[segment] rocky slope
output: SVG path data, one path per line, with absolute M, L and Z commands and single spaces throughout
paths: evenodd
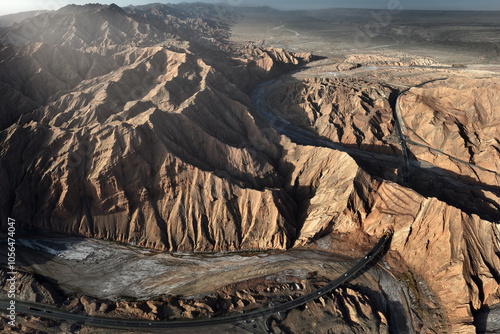
M 396 147 L 392 146 L 389 138 L 394 130 L 390 98 L 395 91 L 386 85 L 350 79 L 338 79 L 313 78 L 291 83 L 284 88 L 276 88 L 277 92 L 268 98 L 269 104 L 289 121 L 300 126 L 314 130 L 319 136 L 327 138 L 334 142 L 357 148 L 390 153 L 395 151 Z
M 232 12 L 219 6 L 199 5 L 207 12 L 199 16 L 200 8 L 195 8 L 190 12 L 183 11 L 181 5 L 178 9 L 163 5 L 159 5 L 157 9 L 141 10 L 140 7 L 126 10 L 114 5 L 89 4 L 84 6 L 71 5 L 32 17 L 11 26 L 5 31 L 0 39 L 4 42 L 8 42 L 17 45 L 33 42 L 44 42 L 50 44 L 90 50 L 97 48 L 125 49 L 131 46 L 142 46 L 153 45 L 161 43 L 189 42 L 197 44 L 202 40 L 214 39 L 219 41 L 228 37 L 228 25 L 235 16 Z M 109 52 L 113 50 L 99 50 L 103 52 Z
M 425 146 L 412 145 L 412 151 L 419 160 L 427 161 L 459 175 L 466 176 L 484 184 L 497 188 L 500 184 L 500 126 L 500 100 L 498 92 L 500 82 L 498 78 L 490 79 L 475 79 L 464 81 L 455 77 L 448 80 L 429 83 L 422 87 L 413 88 L 400 98 L 400 110 L 405 123 L 407 137 L 416 143 Z
M 468 214 L 453 206 L 433 198 L 428 198 L 390 182 L 384 181 L 370 186 L 366 186 L 353 198 L 354 202 L 361 201 L 365 204 L 372 204 L 365 209 L 354 213 L 363 218 L 360 229 L 371 234 L 377 234 L 385 228 L 394 228 L 395 232 L 391 245 L 393 259 L 388 263 L 396 268 L 401 266 L 406 267 L 429 287 L 431 294 L 437 298 L 440 313 L 444 314 L 450 320 L 450 332 L 476 332 L 472 325 L 473 315 L 484 307 L 499 303 L 499 282 L 498 269 L 500 265 L 498 254 L 498 229 L 496 225 L 473 214 Z M 352 225 L 352 220 L 347 219 L 347 229 Z
M 303 245 L 321 237 L 328 239 L 332 235 L 346 235 L 350 246 L 340 247 L 338 241 L 328 241 L 326 248 L 337 251 L 358 247 L 367 235 L 377 236 L 387 229 L 395 230 L 388 262 L 395 272 L 416 277 L 416 283 L 409 282 L 419 317 L 430 320 L 420 324 L 422 331 L 476 332 L 473 322 L 499 301 L 500 267 L 498 222 L 500 197 L 498 192 L 496 170 L 498 123 L 495 119 L 497 104 L 494 92 L 497 79 L 475 79 L 464 83 L 463 78 L 432 83 L 421 88 L 414 88 L 400 97 L 398 103 L 406 125 L 405 132 L 410 139 L 430 147 L 424 148 L 409 141 L 411 160 L 432 163 L 434 167 L 412 163 L 412 184 L 398 184 L 395 172 L 399 163 L 389 156 L 400 157 L 391 108 L 396 99 L 398 87 L 379 83 L 383 78 L 369 82 L 361 79 L 317 78 L 295 82 L 291 79 L 277 82 L 271 86 L 265 98 L 274 112 L 296 125 L 314 132 L 331 142 L 343 144 L 348 153 L 335 152 L 328 148 L 311 149 L 300 145 L 289 148 L 284 159 L 288 166 L 295 166 L 287 180 L 290 192 L 296 191 L 295 198 L 307 199 L 299 209 L 300 232 L 295 245 Z M 359 148 L 373 153 L 369 155 L 358 152 Z M 466 165 L 473 158 L 476 166 Z
M 395 230 L 391 245 L 388 262 L 395 272 L 403 273 L 408 271 L 429 288 L 418 291 L 423 285 L 417 286 L 414 292 L 415 306 L 424 310 L 431 307 L 433 316 L 440 315 L 446 320 L 429 328 L 424 322 L 422 330 L 460 332 L 467 333 L 476 332 L 472 324 L 475 315 L 488 306 L 497 304 L 500 300 L 500 285 L 498 246 L 499 231 L 497 225 L 474 214 L 465 212 L 451 203 L 442 202 L 436 198 L 424 196 L 413 190 L 365 172 L 357 166 L 354 160 L 345 154 L 332 154 L 330 149 L 318 149 L 312 154 L 299 147 L 289 157 L 293 164 L 304 166 L 299 170 L 295 170 L 290 181 L 294 189 L 301 189 L 305 197 L 309 199 L 307 207 L 301 207 L 303 218 L 297 243 L 301 245 L 328 234 L 346 234 L 353 248 L 358 248 L 365 235 L 378 236 L 390 228 Z M 428 176 L 428 183 L 454 181 Z M 331 242 L 327 249 L 338 250 L 335 243 Z
M 2 194 L 2 214 L 17 217 L 20 229 L 41 229 L 124 241 L 167 250 L 197 250 L 283 248 L 292 245 L 296 232 L 293 216 L 295 203 L 280 186 L 283 180 L 274 167 L 280 152 L 259 129 L 259 121 L 249 112 L 251 103 L 244 91 L 257 80 L 310 59 L 310 54 L 294 55 L 278 50 L 266 50 L 249 47 L 229 52 L 222 51 L 215 40 L 212 54 L 205 53 L 203 45 L 197 53 L 197 41 L 185 49 L 162 46 L 149 35 L 161 31 L 161 41 L 182 38 L 189 42 L 192 36 L 219 36 L 217 18 L 207 20 L 197 17 L 199 25 L 178 27 L 183 36 L 167 37 L 176 31 L 169 26 L 181 19 L 167 15 L 160 20 L 158 14 L 128 14 L 116 6 L 91 5 L 82 7 L 70 6 L 53 13 L 43 14 L 54 23 L 31 38 L 32 42 L 18 48 L 0 64 L 6 99 L 1 109 L 7 114 L 0 137 L 2 142 L 2 188 L 10 190 Z M 26 21 L 8 30 L 7 37 L 31 23 Z M 71 34 L 60 26 L 79 28 Z M 187 17 L 182 20 L 187 26 L 193 18 Z M 150 26 L 155 19 L 162 21 L 156 26 Z

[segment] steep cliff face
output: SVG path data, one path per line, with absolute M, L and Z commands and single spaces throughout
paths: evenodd
M 301 205 L 298 208 L 298 220 L 300 228 L 300 233 L 297 237 L 297 245 L 302 245 L 332 231 L 333 226 L 338 226 L 345 218 L 345 212 L 349 204 L 349 198 L 355 190 L 355 181 L 358 173 L 363 171 L 347 153 L 335 151 L 327 148 L 319 148 L 313 149 L 309 147 L 290 144 L 286 156 L 283 161 L 283 168 L 287 168 L 288 176 L 286 190 L 293 195 Z

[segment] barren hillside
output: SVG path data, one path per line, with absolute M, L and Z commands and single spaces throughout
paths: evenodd
M 122 242 L 164 251 L 245 251 L 313 247 L 359 257 L 387 231 L 394 231 L 383 269 L 407 287 L 411 310 L 402 317 L 422 333 L 473 333 L 486 326 L 491 309 L 500 302 L 499 202 L 500 132 L 497 74 L 441 66 L 431 58 L 399 53 L 390 56 L 356 55 L 310 64 L 319 58 L 313 55 L 231 41 L 231 25 L 242 17 L 228 6 L 159 4 L 122 8 L 115 5 L 73 5 L 32 16 L 0 31 L 0 217 L 14 217 L 19 231 L 56 233 Z M 346 287 L 311 306 L 322 314 L 318 319 L 306 306 L 273 323 L 274 328 L 294 333 L 307 330 L 296 318 L 318 326 L 318 331 L 391 331 L 397 321 L 386 295 L 357 286 Z M 218 289 L 218 300 L 188 301 L 166 300 L 137 303 L 98 301 L 84 295 L 74 299 L 69 310 L 154 320 L 216 315 L 266 305 L 269 290 L 268 283 Z M 21 292 L 36 300 L 36 289 L 49 303 L 64 299 L 31 274 L 23 274 Z M 286 289 L 285 299 L 296 293 L 283 283 L 275 289 Z M 407 145 L 409 158 L 405 162 L 403 141 Z M 401 177 L 405 167 L 411 177 Z M 330 328 L 331 314 L 338 316 Z M 8 220 L 2 219 L 2 232 Z M 215 308 L 223 302 L 225 309 Z

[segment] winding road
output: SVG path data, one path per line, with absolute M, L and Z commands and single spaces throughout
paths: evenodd
M 353 157 L 358 157 L 365 161 L 374 160 L 390 162 L 401 167 L 399 174 L 403 183 L 410 184 L 411 166 L 415 171 L 435 174 L 440 168 L 429 162 L 421 162 L 409 159 L 409 145 L 421 147 L 440 154 L 448 156 L 451 160 L 474 169 L 478 169 L 495 175 L 500 178 L 500 173 L 460 159 L 438 149 L 427 145 L 424 141 L 418 143 L 403 134 L 407 131 L 412 129 L 407 128 L 400 110 L 400 98 L 412 88 L 421 87 L 429 83 L 449 79 L 446 77 L 430 80 L 411 86 L 403 86 L 376 80 L 377 82 L 402 89 L 398 94 L 392 107 L 396 133 L 401 149 L 402 157 L 376 152 L 371 152 L 351 147 L 320 138 L 312 130 L 303 128 L 288 121 L 279 112 L 275 112 L 267 102 L 267 98 L 275 92 L 270 92 L 270 86 L 284 78 L 292 76 L 299 80 L 312 77 L 299 70 L 295 70 L 278 78 L 256 86 L 251 95 L 252 100 L 257 111 L 266 118 L 277 131 L 286 136 L 299 145 L 305 145 L 327 147 L 350 154 Z M 441 69 L 451 71 L 460 71 L 464 69 L 442 66 L 367 66 L 348 71 L 324 72 L 314 74 L 315 77 L 322 77 L 347 78 L 370 72 L 398 69 Z M 449 176 L 443 170 L 442 175 Z M 462 184 L 467 187 L 471 184 Z
M 385 233 L 365 257 L 361 259 L 352 267 L 339 277 L 320 288 L 310 293 L 282 304 L 276 305 L 269 308 L 231 316 L 218 318 L 212 318 L 201 320 L 177 321 L 160 321 L 128 320 L 98 317 L 94 317 L 87 315 L 69 313 L 43 304 L 25 302 L 16 300 L 16 312 L 28 314 L 56 320 L 75 322 L 89 326 L 93 326 L 118 329 L 166 329 L 203 327 L 226 324 L 237 324 L 243 322 L 253 321 L 286 312 L 316 299 L 341 286 L 361 273 L 365 267 L 377 257 L 377 255 L 381 254 L 391 237 L 390 233 Z M 9 305 L 10 301 L 3 298 L 0 301 L 0 310 L 6 310 Z
M 261 319 L 265 319 L 272 315 L 279 315 L 316 299 L 338 288 L 355 277 L 384 250 L 391 236 L 386 233 L 382 237 L 365 257 L 359 260 L 356 264 L 335 280 L 312 292 L 287 302 L 264 309 L 257 310 L 232 316 L 199 320 L 173 321 L 161 321 L 129 320 L 97 317 L 81 314 L 74 314 L 42 304 L 16 301 L 16 313 L 24 313 L 51 319 L 73 322 L 91 326 L 119 329 L 131 329 L 144 330 L 186 328 L 202 327 L 226 324 L 237 325 L 243 323 L 251 323 Z M 401 158 L 387 154 L 371 152 L 349 147 L 320 138 L 314 132 L 292 124 L 270 108 L 264 98 L 265 93 L 269 86 L 278 80 L 274 80 L 257 86 L 252 94 L 252 99 L 257 110 L 271 123 L 274 128 L 298 144 L 328 147 L 367 159 L 380 159 L 396 163 L 401 162 Z M 407 142 L 413 145 L 424 145 L 408 140 L 404 135 L 404 123 L 399 110 L 399 97 L 411 88 L 400 91 L 396 99 L 393 111 L 397 134 L 401 145 L 403 162 L 402 174 L 403 182 L 409 182 L 410 176 L 410 161 L 408 155 Z M 9 305 L 9 300 L 0 298 L 0 309 L 5 310 Z M 375 67 L 364 70 L 374 71 L 384 69 L 381 67 Z M 327 74 L 337 76 L 337 72 Z M 426 168 L 421 165 L 415 168 Z

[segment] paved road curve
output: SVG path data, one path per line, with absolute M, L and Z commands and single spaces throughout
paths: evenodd
M 250 312 L 233 316 L 200 320 L 178 321 L 171 321 L 167 322 L 163 321 L 127 320 L 108 318 L 93 317 L 86 315 L 68 313 L 51 307 L 40 304 L 16 301 L 16 313 L 25 313 L 51 319 L 75 322 L 91 326 L 126 329 L 143 329 L 147 328 L 152 329 L 202 327 L 224 324 L 237 324 L 243 321 L 254 320 L 283 312 L 285 312 L 314 300 L 321 296 L 326 294 L 342 285 L 360 273 L 366 265 L 370 263 L 384 248 L 390 238 L 390 234 L 386 233 L 382 237 L 364 258 L 360 260 L 351 268 L 341 276 L 317 290 L 288 302 L 265 309 Z M 9 301 L 4 299 L 0 299 L 0 309 L 5 310 L 9 305 Z

